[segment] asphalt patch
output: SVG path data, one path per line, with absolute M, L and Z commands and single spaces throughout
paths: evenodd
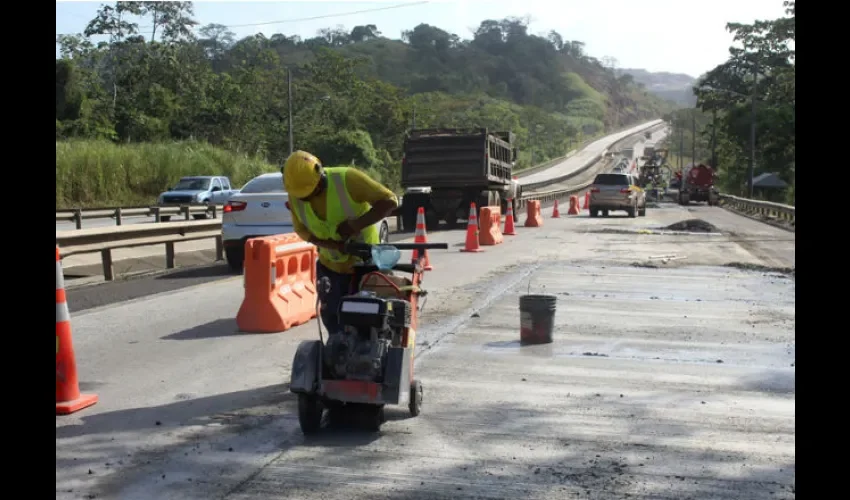
M 701 232 L 710 233 L 720 232 L 715 226 L 701 219 L 688 219 L 666 226 L 664 229 L 675 231 Z
M 66 289 L 67 299 L 69 309 L 72 313 L 103 306 L 140 298 L 160 293 L 173 291 L 201 284 L 232 278 L 237 275 L 231 272 L 228 266 L 222 263 L 217 264 L 172 270 L 168 272 L 121 278 L 113 281 L 75 287 Z
M 768 273 L 775 273 L 785 275 L 789 275 L 795 278 L 796 276 L 795 271 L 795 267 L 774 267 L 757 264 L 733 262 L 725 264 L 725 267 L 735 268 L 741 270 Z
M 656 263 L 652 262 L 643 262 L 637 261 L 630 264 L 632 267 L 645 268 L 657 269 L 661 267 Z

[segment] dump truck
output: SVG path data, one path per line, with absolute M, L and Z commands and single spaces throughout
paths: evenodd
M 424 206 L 427 229 L 437 228 L 441 220 L 451 227 L 457 227 L 464 221 L 468 220 L 470 204 L 474 202 L 478 210 L 486 206 L 499 206 L 504 214 L 507 210 L 507 200 L 512 199 L 515 214 L 521 195 L 521 184 L 512 174 L 517 155 L 515 135 L 511 132 L 490 131 L 486 128 L 463 129 L 452 128 L 420 129 L 409 132 L 404 142 L 404 153 L 401 172 L 401 185 L 405 190 L 399 210 L 404 231 L 414 231 L 418 208 Z
M 678 201 L 679 205 L 688 205 L 690 201 L 701 202 L 707 202 L 709 206 L 717 205 L 719 194 L 714 183 L 716 175 L 714 169 L 707 165 L 700 163 L 695 165 L 691 164 L 687 165 L 681 173 L 677 173 L 676 177 L 680 179 L 681 183 L 679 188 Z

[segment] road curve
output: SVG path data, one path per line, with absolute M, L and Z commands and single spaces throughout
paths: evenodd
M 519 179 L 521 184 L 525 185 L 542 182 L 551 179 L 570 174 L 585 165 L 596 156 L 600 154 L 612 144 L 623 138 L 633 134 L 652 125 L 658 125 L 664 122 L 659 119 L 638 125 L 624 131 L 606 136 L 591 143 L 571 157 L 551 167 L 541 171 Z

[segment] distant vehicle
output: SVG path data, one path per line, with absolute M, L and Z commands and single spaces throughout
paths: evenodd
M 633 146 L 628 148 L 624 148 L 620 150 L 620 155 L 621 155 L 625 158 L 630 161 L 634 158 L 634 150 Z
M 244 261 L 244 248 L 246 239 L 294 232 L 293 224 L 288 202 L 290 196 L 284 191 L 281 172 L 258 175 L 244 185 L 240 192 L 232 196 L 224 207 L 222 219 L 222 237 L 226 261 L 233 272 L 241 272 Z M 388 243 L 389 231 L 388 221 L 385 219 L 380 222 L 380 234 L 381 242 Z
M 603 173 L 596 176 L 590 190 L 590 202 L 589 211 L 591 217 L 596 217 L 601 210 L 603 217 L 607 217 L 612 210 L 625 210 L 630 217 L 641 216 L 646 216 L 646 195 L 644 190 L 636 185 L 636 180 L 633 175 L 626 173 Z
M 716 171 L 709 166 L 701 163 L 696 165 L 690 164 L 685 167 L 683 173 L 676 173 L 681 182 L 679 190 L 678 201 L 680 205 L 687 205 L 692 201 L 702 201 L 707 202 L 709 206 L 716 205 L 719 199 L 719 193 L 715 186 Z
M 471 203 L 475 203 L 478 210 L 486 206 L 500 206 L 504 215 L 507 208 L 507 199 L 513 199 L 515 214 L 521 194 L 521 185 L 512 175 L 517 153 L 515 135 L 511 132 L 495 131 L 484 128 L 460 129 L 448 128 L 444 129 L 419 129 L 410 131 L 404 142 L 404 154 L 401 171 L 401 186 L 405 188 L 403 204 L 398 211 L 402 217 L 404 231 L 411 231 L 415 226 L 418 208 L 424 207 L 427 228 L 435 228 L 442 219 L 449 227 L 455 227 L 468 218 Z
M 232 189 L 229 178 L 222 176 L 192 176 L 181 178 L 175 186 L 159 196 L 157 205 L 161 207 L 192 205 L 216 205 L 223 204 L 234 194 L 239 191 Z M 193 214 L 194 219 L 207 219 L 207 214 Z M 170 221 L 170 216 L 161 216 L 161 220 L 165 222 Z

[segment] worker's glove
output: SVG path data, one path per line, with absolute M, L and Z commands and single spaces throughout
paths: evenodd
M 341 238 L 346 239 L 350 238 L 358 233 L 359 231 L 355 226 L 355 221 L 345 220 L 339 224 L 337 228 L 337 232 Z

